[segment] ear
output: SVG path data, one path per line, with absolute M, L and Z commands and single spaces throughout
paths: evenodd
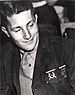
M 10 37 L 10 36 L 8 32 L 5 27 L 2 26 L 1 28 L 4 33 L 9 37 Z
M 37 23 L 38 16 L 39 15 L 35 14 L 35 19 Z

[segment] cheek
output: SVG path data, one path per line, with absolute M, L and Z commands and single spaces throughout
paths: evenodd
M 11 37 L 15 40 L 17 40 L 21 39 L 21 35 L 20 35 L 16 33 L 10 33 Z
M 33 28 L 29 30 L 33 36 L 35 34 L 38 32 L 38 27 L 37 26 L 33 27 Z
M 22 34 L 20 33 L 16 33 L 11 31 L 10 28 L 8 28 L 9 34 L 14 40 L 18 40 L 21 39 Z

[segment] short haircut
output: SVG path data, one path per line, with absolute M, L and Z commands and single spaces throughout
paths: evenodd
M 31 2 L 27 1 L 2 1 L 1 3 L 0 1 L 0 6 L 1 20 L 1 26 L 2 26 L 6 27 L 8 23 L 6 16 L 7 16 L 11 17 L 13 14 L 17 14 L 23 11 L 26 11 L 30 9 L 33 16 L 35 14 L 33 6 Z

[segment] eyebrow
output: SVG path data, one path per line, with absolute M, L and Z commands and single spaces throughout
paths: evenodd
M 33 21 L 34 23 L 35 21 L 36 20 L 32 20 L 28 22 L 27 25 Z
M 11 30 L 14 30 L 16 28 L 21 28 L 21 26 L 19 26 L 11 28 Z M 36 20 L 32 20 L 28 22 L 27 25 L 33 21 L 34 23 L 35 21 Z
M 16 28 L 20 28 L 22 27 L 19 26 L 11 28 L 11 30 L 14 30 Z

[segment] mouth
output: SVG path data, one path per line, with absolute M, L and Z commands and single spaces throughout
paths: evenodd
M 21 42 L 24 43 L 28 43 L 32 42 L 35 36 L 35 34 L 31 39 L 23 41 Z
M 38 33 L 37 31 L 37 33 L 33 35 L 33 37 L 28 40 L 25 40 L 21 42 L 23 43 L 32 43 L 35 37 L 35 35 L 39 34 Z

